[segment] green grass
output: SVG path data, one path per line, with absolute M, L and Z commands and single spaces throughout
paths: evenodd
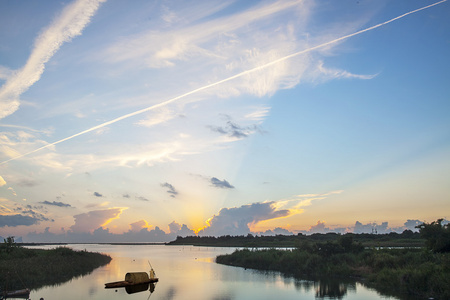
M 64 247 L 59 247 L 51 250 L 35 249 L 31 249 L 20 247 L 15 247 L 7 251 L 3 246 L 0 250 L 0 276 L 1 290 L 11 290 L 27 288 L 36 289 L 45 285 L 54 285 L 63 283 L 73 278 L 85 275 L 91 272 L 96 268 L 107 264 L 111 261 L 111 257 L 103 254 L 83 251 L 77 251 Z
M 375 289 L 385 295 L 397 296 L 401 298 L 416 297 L 422 298 L 431 297 L 438 299 L 450 299 L 450 253 L 433 253 L 424 249 L 360 249 L 355 251 L 339 250 L 338 243 L 319 243 L 302 247 L 292 250 L 277 250 L 273 249 L 259 250 L 238 250 L 229 255 L 223 255 L 216 258 L 217 263 L 261 270 L 276 271 L 301 278 L 356 278 L 364 284 Z

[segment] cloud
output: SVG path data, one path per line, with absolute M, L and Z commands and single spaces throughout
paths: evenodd
M 16 204 L 16 207 L 12 208 L 12 209 L 5 206 L 0 205 L 0 213 L 1 211 L 0 220 L 0 227 L 6 227 L 4 226 L 14 227 L 23 225 L 24 226 L 29 226 L 38 224 L 42 221 L 54 221 L 49 219 L 39 212 L 34 210 L 43 210 L 43 206 L 35 206 L 27 205 L 23 207 Z M 14 214 L 11 212 L 19 212 L 18 214 Z
M 14 73 L 14 71 L 6 67 L 0 65 L 0 80 L 5 80 L 12 76 Z
M 43 31 L 35 41 L 34 47 L 24 67 L 16 72 L 7 74 L 8 78 L 4 85 L 0 89 L 0 119 L 12 114 L 19 108 L 20 104 L 19 99 L 20 95 L 30 88 L 33 84 L 39 80 L 45 68 L 45 65 L 64 43 L 69 41 L 81 34 L 83 29 L 88 23 L 99 7 L 101 0 L 97 1 L 83 1 L 79 0 L 68 5 L 47 29 Z
M 266 21 L 281 11 L 299 13 L 307 19 L 308 14 L 302 11 L 308 11 L 307 2 L 282 1 L 271 4 L 258 6 L 236 15 L 220 18 L 213 23 L 195 22 L 196 26 L 184 27 L 174 34 L 147 32 L 121 42 L 112 48 L 109 54 L 113 54 L 115 62 L 133 60 L 141 66 L 143 61 L 152 67 L 172 66 L 175 61 L 185 59 L 186 53 L 203 54 L 193 63 L 200 63 L 206 54 L 219 60 L 206 65 L 211 69 L 222 71 L 218 75 L 204 74 L 208 83 L 165 101 L 121 116 L 28 152 L 12 155 L 10 159 L 0 162 L 1 165 L 77 137 L 131 117 L 163 107 L 192 95 L 206 90 L 220 96 L 238 95 L 244 92 L 259 96 L 270 95 L 279 89 L 292 88 L 300 82 L 308 79 L 309 74 L 317 74 L 318 65 L 309 55 L 313 52 L 326 49 L 347 39 L 378 28 L 411 14 L 445 2 L 442 1 L 417 9 L 373 26 L 348 34 L 340 30 L 341 37 L 320 36 L 314 42 L 309 39 L 299 42 L 293 38 L 291 25 L 283 29 L 275 27 L 271 31 L 265 30 L 259 34 L 247 31 L 248 36 L 264 37 L 264 44 L 258 48 L 271 50 L 254 49 L 250 44 L 234 52 L 230 61 L 225 61 L 221 56 L 230 52 L 227 47 L 217 47 L 223 51 L 216 55 L 202 48 L 200 44 L 206 43 L 210 39 L 217 39 L 217 35 L 232 36 L 238 28 L 247 28 L 248 24 L 261 20 Z M 2 105 L 0 118 L 12 113 L 19 107 L 18 96 L 39 78 L 43 70 L 44 64 L 59 47 L 62 43 L 81 33 L 81 31 L 98 8 L 99 2 L 93 2 L 83 11 L 81 1 L 70 5 L 48 30 L 43 33 L 35 45 L 44 48 L 33 52 L 24 69 L 7 81 L 0 90 L 0 98 Z M 78 22 L 74 28 L 69 27 L 71 20 L 79 16 Z M 47 36 L 54 32 L 58 38 L 50 39 L 54 43 L 48 43 Z M 72 29 L 66 38 L 58 29 L 68 29 Z M 278 49 L 271 49 L 274 43 L 279 45 Z M 252 46 L 255 41 L 249 37 L 248 41 Z M 272 36 L 267 32 L 273 32 L 277 36 Z M 45 51 L 49 45 L 50 45 L 50 51 Z M 210 20 L 213 18 L 205 18 L 202 20 Z M 245 35 L 246 30 L 240 33 Z M 337 74 L 342 78 L 342 73 Z M 75 14 L 80 13 L 82 17 Z M 33 53 L 44 53 L 39 55 Z M 214 46 L 209 45 L 213 50 Z M 296 18 L 301 22 L 301 18 Z
M 343 70 L 328 68 L 325 67 L 323 61 L 319 61 L 318 68 L 319 72 L 322 74 L 324 79 L 332 79 L 347 78 L 351 78 L 367 80 L 372 79 L 377 76 L 377 74 L 371 75 L 363 75 L 353 74 L 347 71 Z
M 381 224 L 377 224 L 376 222 L 364 224 L 356 220 L 355 224 L 351 230 L 352 232 L 357 233 L 376 233 L 380 234 L 392 232 L 391 231 L 388 226 L 388 222 L 382 222 Z
M 168 225 L 169 229 L 169 233 L 174 236 L 180 236 L 184 237 L 189 236 L 195 236 L 195 232 L 187 227 L 188 226 L 184 224 L 182 225 L 174 221 Z
M 97 192 L 95 192 L 92 194 L 96 197 L 103 197 L 103 195 Z
M 142 201 L 148 201 L 150 200 L 145 197 L 141 196 L 136 196 L 135 199 Z
M 238 139 L 246 138 L 247 137 L 257 131 L 261 131 L 256 125 L 243 127 L 231 121 L 227 121 L 226 125 L 224 126 L 208 126 L 213 132 L 217 132 L 221 134 L 221 135 L 225 135 L 231 138 Z
M 415 227 L 423 223 L 423 221 L 418 220 L 414 220 L 408 219 L 404 224 L 405 228 L 413 231 L 417 231 L 419 229 L 415 228 Z
M 266 236 L 283 235 L 293 235 L 293 233 L 286 229 L 278 227 L 277 227 L 272 230 L 266 230 L 262 235 Z
M 24 226 L 29 226 L 37 224 L 39 224 L 42 219 L 38 217 L 24 215 L 18 214 L 14 214 L 16 215 L 0 215 L 0 227 L 6 227 L 4 226 L 14 227 L 23 225 Z
M 134 232 L 137 232 L 145 228 L 149 228 L 150 227 L 147 221 L 143 220 L 141 220 L 130 224 L 130 230 Z
M 167 188 L 167 193 L 171 194 L 171 197 L 176 197 L 174 196 L 178 195 L 178 191 L 176 191 L 176 190 L 173 186 L 173 185 L 166 182 L 167 183 L 162 183 L 161 186 Z
M 312 225 L 309 229 L 308 232 L 311 233 L 323 233 L 330 232 L 331 230 L 330 228 L 326 227 L 325 222 L 322 222 L 319 220 L 316 225 Z
M 12 187 L 8 187 L 8 191 L 9 189 L 13 195 L 16 196 L 17 196 L 16 192 L 15 191 Z
M 146 119 L 141 120 L 136 123 L 137 125 L 147 127 L 151 127 L 160 124 L 165 123 L 171 120 L 177 116 L 176 114 L 175 114 L 166 107 L 162 107 L 157 110 L 150 112 Z
M 143 64 L 150 68 L 156 68 L 171 67 L 175 66 L 177 62 L 183 61 L 187 58 L 202 58 L 206 57 L 210 58 L 215 57 L 220 60 L 224 58 L 219 54 L 213 53 L 207 49 L 214 48 L 221 48 L 224 53 L 224 46 L 220 47 L 223 43 L 221 39 L 216 39 L 227 33 L 231 33 L 241 29 L 247 28 L 248 24 L 259 21 L 269 20 L 275 14 L 300 6 L 305 6 L 295 1 L 283 1 L 265 5 L 259 5 L 241 13 L 214 18 L 206 14 L 198 20 L 192 20 L 191 26 L 186 26 L 186 23 L 180 23 L 179 26 L 172 26 L 167 30 L 157 32 L 154 30 L 144 31 L 129 38 L 123 39 L 111 47 L 105 56 L 112 62 L 127 62 L 128 64 L 140 62 L 140 67 Z M 223 7 L 223 3 L 213 2 L 217 7 Z M 208 13 L 214 14 L 218 11 L 209 9 Z M 209 44 L 216 43 L 215 47 Z
M 215 187 L 220 188 L 233 189 L 234 187 L 229 182 L 224 179 L 223 181 L 220 180 L 215 177 L 212 177 L 210 180 L 211 184 Z
M 17 185 L 24 187 L 33 187 L 39 184 L 34 180 L 30 179 L 23 179 L 17 183 L 19 184 Z
M 0 176 L 0 187 L 6 185 L 6 181 L 4 180 L 2 176 Z
M 74 216 L 75 224 L 70 227 L 73 232 L 90 232 L 98 228 L 106 225 L 113 220 L 118 218 L 125 208 L 111 208 L 104 210 L 98 210 L 92 211 L 85 213 L 79 214 Z
M 265 202 L 263 203 L 255 203 L 248 205 L 244 205 L 240 207 L 230 208 L 224 208 L 220 210 L 218 215 L 215 215 L 207 221 L 207 226 L 198 232 L 198 235 L 208 236 L 209 235 L 213 236 L 228 235 L 244 235 L 250 233 L 250 226 L 262 221 L 290 216 L 289 210 L 278 210 L 276 207 L 275 202 Z
M 270 107 L 260 107 L 262 108 L 258 108 L 257 110 L 250 113 L 246 115 L 245 116 L 246 119 L 256 121 L 262 121 L 268 116 L 270 111 Z
M 46 201 L 42 201 L 44 202 L 40 202 L 40 203 L 48 205 L 56 206 L 61 207 L 72 207 L 71 205 L 66 203 L 54 201 L 52 202 Z
M 170 230 L 168 234 L 157 226 L 153 229 L 149 229 L 152 227 L 146 220 L 140 220 L 130 224 L 130 230 L 120 234 L 111 233 L 108 228 L 101 226 L 89 231 L 76 231 L 70 230 L 66 231 L 62 229 L 62 233 L 58 234 L 50 232 L 48 226 L 43 233 L 32 232 L 28 233 L 25 239 L 28 242 L 69 242 L 84 243 L 88 242 L 97 243 L 132 242 L 154 242 L 156 243 L 167 242 L 175 240 L 177 236 L 193 236 L 196 234 L 190 229 L 185 224 L 181 225 L 173 221 L 169 226 Z

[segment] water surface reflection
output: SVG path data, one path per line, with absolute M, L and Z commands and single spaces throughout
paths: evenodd
M 216 264 L 213 259 L 218 255 L 234 252 L 235 248 L 214 248 L 182 246 L 146 245 L 78 245 L 68 245 L 75 249 L 102 252 L 110 255 L 114 258 L 109 265 L 97 269 L 89 275 L 74 279 L 59 286 L 47 287 L 32 291 L 30 295 L 31 299 L 93 299 L 106 299 L 110 300 L 119 299 L 163 299 L 167 300 L 214 299 L 244 300 L 253 299 L 362 299 L 396 299 L 383 297 L 372 290 L 367 289 L 358 283 L 333 280 L 309 281 L 286 277 L 274 272 L 264 272 Z M 104 283 L 124 280 L 125 273 L 149 271 L 148 259 L 156 272 L 159 282 L 152 286 L 135 286 L 130 288 L 104 289 Z

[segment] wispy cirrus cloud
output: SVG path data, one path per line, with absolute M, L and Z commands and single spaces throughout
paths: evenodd
M 34 47 L 24 67 L 15 72 L 7 72 L 6 76 L 1 76 L 8 79 L 0 89 L 0 119 L 12 114 L 19 108 L 20 104 L 19 96 L 30 88 L 33 84 L 39 80 L 45 69 L 45 65 L 59 49 L 65 43 L 72 40 L 75 37 L 81 34 L 86 25 L 90 22 L 91 18 L 96 12 L 99 7 L 100 3 L 106 0 L 92 0 L 88 1 L 78 0 L 68 5 L 55 20 L 35 41 Z M 1 73 L 5 74 L 5 69 Z
M 168 40 L 159 45 L 156 39 L 151 41 L 157 48 L 138 47 L 141 42 L 146 43 L 145 34 L 139 34 L 115 46 L 108 54 L 112 62 L 133 61 L 142 65 L 143 57 L 149 57 L 164 65 L 170 65 L 183 60 L 185 53 L 190 53 L 192 58 L 198 54 L 199 60 L 189 60 L 194 65 L 210 56 L 214 59 L 205 63 L 212 72 L 204 72 L 204 68 L 196 68 L 204 76 L 198 76 L 200 83 L 192 83 L 193 86 L 200 86 L 170 99 L 116 118 L 28 152 L 14 155 L 12 149 L 7 149 L 10 159 L 2 161 L 0 165 L 58 144 L 134 116 L 159 109 L 189 96 L 207 91 L 200 98 L 205 99 L 212 95 L 222 97 L 235 96 L 246 93 L 258 96 L 270 95 L 280 89 L 290 88 L 302 81 L 315 80 L 319 74 L 326 78 L 354 78 L 369 79 L 374 75 L 356 75 L 346 71 L 333 70 L 322 67 L 322 73 L 319 69 L 321 60 L 309 55 L 322 49 L 327 49 L 347 39 L 385 25 L 411 14 L 438 4 L 442 1 L 404 14 L 371 27 L 350 33 L 354 28 L 349 27 L 332 37 L 327 34 L 321 35 L 313 40 L 298 40 L 292 32 L 293 26 L 288 25 L 273 27 L 273 30 L 237 31 L 245 24 L 271 20 L 270 16 L 283 12 L 296 13 L 302 12 L 307 20 L 309 15 L 305 2 L 291 2 L 279 1 L 266 6 L 261 5 L 230 17 L 219 18 L 211 23 L 203 22 L 202 27 L 207 28 L 206 32 L 195 30 L 197 25 L 188 26 L 175 30 L 175 39 L 168 38 L 165 32 L 155 33 Z M 140 158 L 131 157 L 128 161 L 147 161 Z M 132 51 L 125 46 L 121 48 L 121 45 L 129 45 L 139 52 Z M 246 44 L 241 43 L 240 35 L 246 37 Z M 224 20 L 232 20 L 231 27 Z M 154 32 L 146 32 L 153 38 Z M 226 36 L 226 42 L 219 41 Z M 194 48 L 193 52 L 185 51 Z M 149 67 L 155 67 L 150 62 Z
M 165 31 L 156 32 L 153 30 L 144 31 L 129 38 L 126 38 L 109 48 L 107 54 L 110 61 L 115 62 L 123 61 L 136 62 L 144 62 L 147 66 L 152 68 L 169 67 L 174 66 L 177 61 L 182 61 L 189 57 L 215 57 L 219 59 L 223 58 L 223 53 L 212 52 L 209 43 L 214 42 L 218 45 L 223 41 L 216 39 L 224 34 L 235 31 L 246 26 L 250 23 L 269 18 L 275 14 L 292 8 L 297 6 L 304 6 L 304 4 L 297 1 L 280 1 L 266 5 L 261 5 L 238 14 L 230 15 L 202 22 L 192 22 L 193 25 L 188 26 L 184 23 L 178 23 L 170 22 L 173 26 Z M 208 10 L 207 13 L 212 14 L 218 10 Z M 216 2 L 221 8 L 225 5 Z M 176 12 L 170 15 L 176 15 Z

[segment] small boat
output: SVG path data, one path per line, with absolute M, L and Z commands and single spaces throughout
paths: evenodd
M 125 276 L 125 280 L 123 281 L 109 282 L 111 283 L 105 283 L 105 288 L 114 288 L 131 286 L 145 284 L 154 283 L 158 282 L 158 277 L 157 279 L 155 273 L 153 269 L 153 267 L 150 272 L 150 277 L 148 273 L 144 272 L 135 272 L 127 273 Z
M 4 291 L 2 294 L 3 298 L 1 299 L 14 298 L 28 298 L 30 293 L 30 289 L 26 289 L 11 291 Z
M 119 281 L 115 282 L 105 283 L 105 288 L 114 288 L 131 286 L 158 282 L 159 279 L 157 278 L 149 278 L 149 279 L 137 282 L 123 281 Z M 127 274 L 129 274 L 128 272 Z

